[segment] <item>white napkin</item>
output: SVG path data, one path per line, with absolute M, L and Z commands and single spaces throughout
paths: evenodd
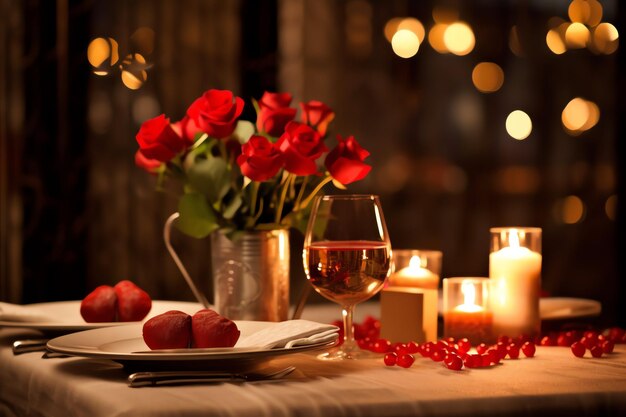
M 270 326 L 238 340 L 236 347 L 260 347 L 269 349 L 274 348 L 289 348 L 334 341 L 338 338 L 339 327 L 333 325 L 318 323 L 306 320 L 289 320 Z
M 13 322 L 49 322 L 55 320 L 50 315 L 31 307 L 20 305 L 0 302 L 0 321 Z

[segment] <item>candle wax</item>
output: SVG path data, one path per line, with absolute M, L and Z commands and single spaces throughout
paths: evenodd
M 391 275 L 390 280 L 390 285 L 400 287 L 408 287 L 432 289 L 437 289 L 439 282 L 439 276 L 425 268 L 419 267 L 408 266 Z
M 456 339 L 467 338 L 474 345 L 481 343 L 492 343 L 492 331 L 493 317 L 492 313 L 477 305 L 467 305 L 463 304 L 450 311 L 444 312 L 444 337 L 452 337 Z
M 490 280 L 492 281 L 491 298 L 494 326 L 494 334 L 515 337 L 523 334 L 534 335 L 539 333 L 541 324 L 539 312 L 539 300 L 541 285 L 541 270 L 542 256 L 538 253 L 523 247 L 506 247 L 490 254 Z

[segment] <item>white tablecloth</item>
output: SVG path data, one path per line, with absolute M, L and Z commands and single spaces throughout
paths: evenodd
M 626 346 L 618 345 L 615 353 L 599 359 L 574 357 L 568 348 L 539 347 L 534 359 L 507 360 L 501 365 L 487 369 L 473 369 L 456 372 L 445 369 L 442 365 L 420 357 L 410 369 L 384 367 L 381 359 L 360 361 L 332 362 L 321 361 L 310 355 L 300 354 L 283 357 L 270 362 L 267 367 L 277 368 L 292 364 L 298 368 L 286 382 L 131 388 L 126 383 L 127 375 L 120 365 L 110 361 L 79 358 L 41 359 L 41 351 L 13 356 L 10 346 L 14 339 L 37 335 L 33 331 L 3 328 L 0 332 L 0 416 L 98 417 L 147 416 L 325 416 L 485 416 L 508 415 L 522 416 L 557 415 L 626 415 Z

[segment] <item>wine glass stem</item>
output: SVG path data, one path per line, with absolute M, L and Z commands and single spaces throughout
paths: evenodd
M 344 330 L 344 342 L 342 348 L 343 351 L 348 352 L 352 351 L 357 350 L 357 345 L 354 336 L 353 315 L 354 305 L 347 305 L 342 307 L 342 311 Z

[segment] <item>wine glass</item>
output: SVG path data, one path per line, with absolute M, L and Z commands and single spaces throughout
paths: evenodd
M 303 255 L 304 267 L 308 280 L 315 290 L 326 298 L 341 305 L 344 328 L 344 340 L 342 345 L 320 356 L 323 359 L 354 359 L 372 356 L 371 352 L 361 351 L 354 338 L 353 313 L 355 305 L 370 298 L 380 291 L 391 271 L 391 246 L 379 198 L 374 195 L 323 195 L 315 199 L 305 235 Z

